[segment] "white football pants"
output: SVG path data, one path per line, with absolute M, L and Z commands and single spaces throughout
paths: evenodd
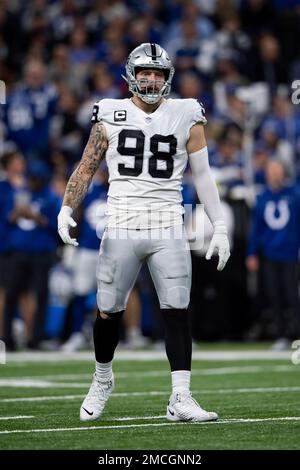
M 147 262 L 151 276 L 153 280 L 159 300 L 161 309 L 185 309 L 189 306 L 191 281 L 191 256 L 183 225 L 179 225 L 167 228 L 144 230 L 131 230 L 115 228 L 106 228 L 101 243 L 97 271 L 97 300 L 99 311 L 106 313 L 111 313 L 125 310 L 129 295 L 134 285 L 143 262 Z

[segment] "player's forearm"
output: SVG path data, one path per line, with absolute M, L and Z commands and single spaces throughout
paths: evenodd
M 189 155 L 190 165 L 192 170 L 194 183 L 197 194 L 200 201 L 204 206 L 204 208 L 212 224 L 224 220 L 218 190 L 209 166 L 208 159 L 207 147 L 204 148 Z
M 66 188 L 62 206 L 66 206 L 70 207 L 74 210 L 77 208 L 84 198 L 88 190 L 91 181 L 93 176 L 92 172 L 87 172 L 81 168 L 79 164 L 79 167 L 74 171 L 69 180 Z
M 103 124 L 98 123 L 93 126 L 89 140 L 86 146 L 81 160 L 78 166 L 71 176 L 68 182 L 65 193 L 62 206 L 66 206 L 70 207 L 74 210 L 77 208 L 84 198 L 87 192 L 92 179 L 99 166 L 101 160 L 105 157 L 105 153 L 107 149 L 107 140 Z

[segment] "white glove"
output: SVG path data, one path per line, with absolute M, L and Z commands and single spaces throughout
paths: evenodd
M 63 206 L 60 211 L 58 215 L 58 232 L 60 236 L 64 243 L 76 246 L 78 246 L 78 242 L 75 238 L 71 238 L 69 232 L 70 227 L 75 227 L 78 225 L 75 221 L 71 216 L 73 210 L 71 207 L 67 206 Z
M 217 251 L 219 258 L 217 269 L 219 271 L 223 270 L 230 256 L 230 250 L 229 241 L 227 235 L 227 229 L 223 221 L 217 221 L 213 223 L 214 227 L 214 233 L 209 246 L 208 250 L 206 254 L 206 260 L 210 260 L 215 250 Z

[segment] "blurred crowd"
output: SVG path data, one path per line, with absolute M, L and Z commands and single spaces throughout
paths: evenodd
M 124 98 L 130 96 L 124 79 L 126 58 L 133 48 L 144 42 L 157 42 L 169 52 L 176 70 L 171 98 L 196 98 L 204 104 L 208 123 L 206 130 L 211 166 L 218 185 L 231 238 L 232 256 L 224 273 L 217 273 L 215 264 L 203 260 L 203 248 L 192 242 L 193 276 L 191 311 L 194 340 L 276 340 L 275 348 L 285 348 L 289 339 L 299 337 L 300 312 L 297 271 L 300 234 L 300 201 L 298 193 L 300 178 L 300 107 L 292 103 L 293 81 L 300 80 L 300 0 L 115 0 L 0 0 L 0 78 L 5 85 L 6 103 L 0 105 L 0 159 L 1 169 L 0 192 L 0 337 L 4 338 L 8 348 L 14 350 L 25 327 L 25 345 L 37 350 L 45 339 L 57 339 L 67 351 L 85 346 L 91 326 L 88 314 L 95 309 L 95 279 L 85 274 L 93 271 L 101 233 L 95 233 L 96 220 L 103 219 L 107 184 L 106 167 L 101 168 L 78 214 L 80 247 L 77 252 L 61 246 L 56 233 L 56 218 L 68 178 L 80 158 L 89 134 L 93 103 L 103 98 Z M 159 346 L 163 336 L 156 296 L 147 270 L 142 273 L 130 299 L 124 329 L 124 340 L 134 346 L 145 345 L 150 337 Z M 188 168 L 183 185 L 184 202 L 195 208 L 197 200 Z M 205 237 L 209 238 L 211 229 L 206 221 Z

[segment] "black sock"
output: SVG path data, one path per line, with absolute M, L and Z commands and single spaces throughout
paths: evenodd
M 110 319 L 103 319 L 98 311 L 96 320 L 94 326 L 93 334 L 94 340 L 95 353 L 96 361 L 101 363 L 105 363 L 110 362 L 113 358 L 115 350 L 119 341 L 119 336 L 120 324 L 122 316 L 125 311 L 122 311 L 110 314 Z
M 169 362 L 170 363 L 171 371 L 182 370 L 191 370 L 192 342 L 191 329 L 190 324 L 189 311 L 185 309 L 161 309 L 162 315 L 165 326 L 165 339 L 166 351 Z

